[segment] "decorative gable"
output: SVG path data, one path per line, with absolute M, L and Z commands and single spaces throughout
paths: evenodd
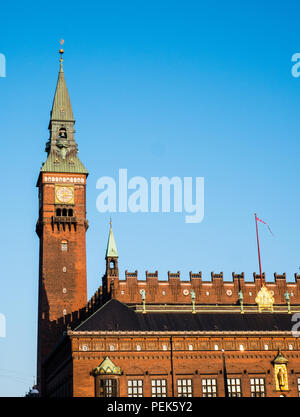
M 121 375 L 122 372 L 120 367 L 115 366 L 115 364 L 111 361 L 109 357 L 106 357 L 99 366 L 92 371 L 92 375 L 94 376 L 98 375 L 105 374 Z
M 274 298 L 273 297 L 269 290 L 263 285 L 259 292 L 258 293 L 255 299 L 255 301 L 258 305 L 258 308 L 261 313 L 262 310 L 266 310 L 273 311 Z

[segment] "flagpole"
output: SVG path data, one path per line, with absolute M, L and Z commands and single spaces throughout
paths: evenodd
M 261 283 L 261 287 L 263 286 L 263 282 L 261 266 L 261 259 L 260 254 L 259 239 L 258 232 L 257 217 L 255 212 L 256 229 L 257 239 L 258 253 L 259 263 L 260 273 Z

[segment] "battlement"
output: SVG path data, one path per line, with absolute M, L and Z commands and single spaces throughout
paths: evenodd
M 163 279 L 159 279 L 159 274 L 157 270 L 154 272 L 149 272 L 147 269 L 145 272 L 146 281 L 149 279 L 155 279 L 160 283 L 167 282 L 173 279 L 179 279 L 181 283 L 185 283 L 194 280 L 199 280 L 206 283 L 217 281 L 221 281 L 225 284 L 232 282 L 244 282 L 245 284 L 250 283 L 254 283 L 257 281 L 261 282 L 261 277 L 259 273 L 253 272 L 252 276 L 250 280 L 245 280 L 245 276 L 244 272 L 238 273 L 232 272 L 232 280 L 224 280 L 224 276 L 223 272 L 215 273 L 216 272 L 211 272 L 209 280 L 202 280 L 203 276 L 201 270 L 197 273 L 189 272 L 189 280 L 182 279 L 180 271 L 175 272 L 167 271 L 167 280 Z M 279 274 L 275 272 L 273 275 L 275 280 L 270 281 L 266 281 L 266 276 L 264 271 L 262 274 L 262 279 L 266 284 L 270 283 L 270 284 L 278 282 L 286 282 L 289 284 L 293 284 L 300 280 L 300 274 L 295 273 L 292 277 L 292 280 L 287 282 L 286 280 L 286 273 Z M 119 279 L 118 274 L 114 274 L 117 276 L 120 283 L 125 282 L 128 280 L 134 279 L 139 282 L 145 282 L 145 280 L 140 279 L 137 270 L 133 272 L 129 272 L 128 270 L 125 270 L 125 279 Z M 113 273 L 109 273 L 110 276 L 114 275 Z
M 125 270 L 125 280 L 120 280 L 116 274 L 109 275 L 109 291 L 105 292 L 104 288 L 100 286 L 87 303 L 85 307 L 64 316 L 52 322 L 53 328 L 60 328 L 75 327 L 88 317 L 110 298 L 116 298 L 125 303 L 138 305 L 142 303 L 141 290 L 144 289 L 146 293 L 146 304 L 161 304 L 186 305 L 191 304 L 191 290 L 195 293 L 195 303 L 202 306 L 217 305 L 228 306 L 232 305 L 239 306 L 238 292 L 242 290 L 244 306 L 256 306 L 255 298 L 261 287 L 261 279 L 260 274 L 254 272 L 250 281 L 245 281 L 245 274 L 232 272 L 232 281 L 225 281 L 223 272 L 217 273 L 211 272 L 210 280 L 202 281 L 202 272 L 194 273 L 190 271 L 188 280 L 181 280 L 180 270 L 174 273 L 168 271 L 166 280 L 159 280 L 158 271 L 153 272 L 145 271 L 146 280 L 138 279 L 138 271 L 130 272 Z M 276 304 L 283 306 L 287 304 L 284 294 L 288 291 L 290 296 L 290 305 L 300 305 L 300 274 L 295 273 L 292 282 L 286 282 L 286 273 L 279 274 L 275 272 L 273 281 L 265 281 L 265 273 L 261 274 L 263 281 L 273 296 Z
M 167 279 L 159 279 L 159 275 L 158 271 L 153 272 L 145 271 L 146 279 L 139 279 L 138 271 L 130 272 L 125 270 L 125 279 L 121 279 L 117 276 L 108 276 L 108 290 L 113 284 L 113 293 L 107 294 L 111 297 L 116 298 L 125 303 L 141 303 L 141 290 L 145 290 L 146 294 L 146 303 L 151 304 L 191 304 L 191 291 L 193 290 L 195 294 L 195 302 L 199 304 L 223 304 L 232 305 L 239 304 L 239 291 L 242 291 L 244 304 L 255 305 L 255 298 L 261 287 L 261 277 L 259 273 L 253 273 L 252 279 L 246 281 L 244 272 L 238 273 L 232 272 L 232 280 L 228 281 L 224 280 L 223 272 L 211 272 L 209 280 L 203 280 L 202 272 L 194 273 L 190 271 L 188 280 L 183 280 L 179 271 L 175 272 L 168 271 L 167 275 Z M 290 301 L 291 305 L 300 305 L 300 275 L 294 274 L 293 281 L 286 282 L 286 273 L 280 273 L 275 272 L 273 281 L 266 281 L 266 275 L 262 272 L 262 281 L 271 292 L 275 300 L 275 304 L 282 305 L 286 305 L 286 300 L 284 294 L 288 291 L 290 295 Z
M 63 330 L 69 327 L 73 329 L 74 328 L 87 318 L 102 305 L 106 302 L 108 298 L 104 296 L 102 286 L 100 286 L 84 307 L 78 310 L 72 312 L 61 317 L 56 320 L 52 321 L 50 325 L 53 329 L 59 329 Z
M 67 328 L 73 329 L 92 314 L 102 305 L 111 298 L 115 298 L 124 303 L 139 305 L 142 310 L 142 301 L 141 290 L 145 290 L 146 296 L 146 303 L 151 312 L 155 305 L 175 306 L 177 312 L 179 306 L 183 309 L 192 304 L 191 295 L 193 290 L 195 294 L 195 302 L 197 310 L 208 308 L 217 309 L 219 304 L 221 309 L 232 308 L 236 310 L 240 310 L 239 291 L 243 292 L 243 304 L 245 309 L 251 311 L 257 308 L 255 298 L 261 287 L 261 279 L 260 274 L 254 272 L 250 281 L 246 281 L 244 272 L 238 273 L 232 272 L 232 281 L 225 281 L 223 272 L 217 273 L 211 272 L 209 280 L 202 281 L 202 272 L 194 273 L 189 271 L 189 280 L 181 280 L 180 270 L 174 273 L 168 271 L 166 280 L 159 280 L 158 271 L 153 272 L 145 271 L 146 280 L 138 279 L 138 271 L 130 272 L 125 270 L 125 280 L 120 280 L 117 274 L 104 275 L 103 279 L 108 280 L 108 287 L 100 286 L 83 308 L 65 315 L 49 323 L 51 331 L 60 333 Z M 289 291 L 291 309 L 300 309 L 300 274 L 295 273 L 292 282 L 286 282 L 286 273 L 279 274 L 275 272 L 273 281 L 265 281 L 265 273 L 262 274 L 263 282 L 271 293 L 274 298 L 275 303 L 281 311 L 287 311 L 287 303 L 284 294 Z
M 223 272 L 218 273 L 220 274 L 216 274 L 213 272 L 211 272 L 211 276 L 212 282 L 218 279 L 224 280 L 223 279 Z

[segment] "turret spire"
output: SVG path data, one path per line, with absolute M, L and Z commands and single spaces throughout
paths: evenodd
M 116 258 L 118 257 L 118 253 L 115 241 L 114 236 L 112 229 L 112 221 L 110 218 L 110 228 L 108 241 L 106 253 L 106 258 Z

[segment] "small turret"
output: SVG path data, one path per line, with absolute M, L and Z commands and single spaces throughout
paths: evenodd
M 115 287 L 114 287 L 117 282 L 119 277 L 118 262 L 118 253 L 116 244 L 114 236 L 112 229 L 112 222 L 110 219 L 110 228 L 107 247 L 105 259 L 106 259 L 106 271 L 105 278 L 103 282 L 103 292 L 112 296 L 114 295 Z

